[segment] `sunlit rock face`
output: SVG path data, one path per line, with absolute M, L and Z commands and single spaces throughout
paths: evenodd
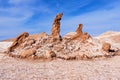
M 27 58 L 42 59 L 52 59 L 59 58 L 67 60 L 80 59 L 90 59 L 102 56 L 109 55 L 111 56 L 112 55 L 120 49 L 119 47 L 117 47 L 110 42 L 110 46 L 109 44 L 103 44 L 106 43 L 104 42 L 109 43 L 109 41 L 105 41 L 104 39 L 91 37 L 87 32 L 82 32 L 83 24 L 79 24 L 78 27 L 75 32 L 71 32 L 67 34 L 62 38 L 60 34 L 60 21 L 63 15 L 61 12 L 60 14 L 56 15 L 56 16 L 53 22 L 51 33 L 50 35 L 44 32 L 43 33 L 37 34 L 29 35 L 29 33 L 25 32 L 19 35 L 10 47 L 9 47 L 7 52 L 11 55 L 14 56 L 22 58 Z M 110 50 L 113 50 L 114 52 L 110 52 Z
M 55 19 L 54 20 L 51 32 L 51 36 L 60 36 L 60 21 L 63 15 L 61 12 L 60 14 L 56 15 Z

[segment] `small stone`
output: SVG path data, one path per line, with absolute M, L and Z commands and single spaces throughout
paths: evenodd
M 56 57 L 56 55 L 54 51 L 48 51 L 46 54 L 46 58 L 51 58 Z

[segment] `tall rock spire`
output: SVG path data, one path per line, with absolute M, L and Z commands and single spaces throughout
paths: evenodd
M 78 28 L 76 29 L 76 33 L 80 35 L 84 34 L 83 33 L 82 31 L 83 25 L 84 24 L 79 24 Z
M 63 13 L 60 13 L 57 15 L 56 16 L 53 23 L 51 33 L 52 36 L 60 36 L 60 21 L 63 15 Z

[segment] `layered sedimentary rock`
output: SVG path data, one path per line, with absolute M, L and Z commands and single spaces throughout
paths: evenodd
M 83 42 L 90 38 L 91 37 L 87 32 L 83 33 L 82 28 L 83 28 L 83 24 L 79 24 L 78 28 L 77 28 L 75 33 L 72 33 L 72 35 L 70 34 L 64 36 L 64 38 L 72 40 L 79 40 Z
M 60 21 L 63 15 L 63 13 L 61 13 L 57 15 L 56 16 L 53 23 L 52 27 L 51 34 L 49 37 L 49 41 L 52 42 L 57 42 L 62 40 L 62 38 L 60 34 Z
M 41 32 L 43 33 L 33 34 L 28 37 L 30 39 L 40 39 L 46 36 L 47 36 L 49 35 L 45 32 Z
M 36 51 L 35 49 L 28 49 L 26 50 L 25 50 L 20 53 L 20 57 L 22 58 L 26 58 L 31 56 L 35 56 L 34 55 Z
M 22 58 L 33 57 L 33 58 L 48 59 L 59 58 L 67 60 L 69 60 L 78 59 L 76 60 L 82 59 L 87 60 L 85 59 L 90 59 L 97 56 L 104 56 L 106 52 L 109 56 L 109 52 L 108 52 L 111 48 L 111 45 L 112 47 L 114 49 L 112 45 L 107 43 L 103 44 L 103 42 L 98 39 L 91 38 L 91 36 L 86 32 L 82 32 L 83 24 L 79 24 L 79 25 L 75 32 L 71 33 L 70 34 L 65 36 L 62 38 L 61 39 L 60 32 L 60 21 L 62 17 L 63 14 L 61 13 L 57 15 L 54 20 L 51 32 L 51 34 L 49 35 L 44 32 L 40 34 L 30 35 L 30 37 L 28 33 L 26 33 L 26 32 L 18 36 L 11 46 L 8 50 L 10 53 L 10 54 L 18 56 Z M 101 48 L 102 46 L 102 50 Z
M 10 52 L 14 50 L 16 48 L 20 46 L 29 35 L 29 33 L 25 32 L 21 34 L 15 39 L 15 40 L 12 45 L 8 48 L 8 52 Z
M 54 20 L 51 32 L 52 37 L 53 36 L 60 36 L 60 21 L 63 15 L 63 13 L 61 13 L 57 15 L 56 16 Z
M 79 24 L 78 28 L 76 29 L 76 33 L 80 35 L 83 35 L 83 30 L 82 32 L 83 24 Z
M 103 43 L 102 46 L 102 50 L 108 52 L 109 52 L 111 47 L 110 43 Z

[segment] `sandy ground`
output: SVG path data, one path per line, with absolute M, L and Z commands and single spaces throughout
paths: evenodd
M 1 53 L 7 50 L 7 48 L 13 43 L 11 42 L 0 42 L 0 51 Z
M 6 48 L 7 47 L 12 43 L 4 43 L 6 44 L 0 42 L 0 76 L 0 80 L 120 80 L 120 56 L 118 56 L 106 59 L 101 59 L 86 61 L 81 60 L 77 61 L 73 61 L 57 60 L 43 62 L 38 60 L 29 60 L 14 58 L 7 56 L 3 53 Z M 2 48 L 1 46 L 2 44 Z

